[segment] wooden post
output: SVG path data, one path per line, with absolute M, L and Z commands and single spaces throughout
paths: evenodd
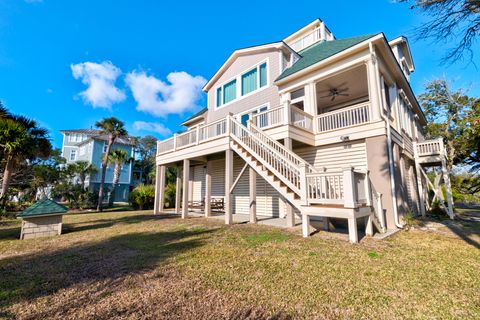
M 211 163 L 212 162 L 207 160 L 206 166 L 205 185 L 205 217 L 210 217 L 211 215 L 211 186 L 212 178 L 211 174 L 212 172 Z
M 303 163 L 301 163 L 299 168 L 300 170 L 300 184 L 301 200 L 303 204 L 304 205 L 308 205 L 308 199 L 307 184 L 306 169 L 306 165 Z
M 225 165 L 225 224 L 233 224 L 233 218 L 232 213 L 233 209 L 232 194 L 230 190 L 233 183 L 233 150 L 230 149 L 226 150 Z
M 256 180 L 257 174 L 254 169 L 250 167 L 249 170 L 249 205 L 250 223 L 257 223 L 256 208 Z
M 307 238 L 310 234 L 310 218 L 306 213 L 302 214 L 302 231 L 303 237 Z
M 154 214 L 160 214 L 164 207 L 164 200 L 165 178 L 165 166 L 163 165 L 158 165 L 156 169 L 156 174 L 155 195 L 154 210 Z
M 376 68 L 377 60 L 374 49 L 372 44 L 370 44 L 370 50 L 371 58 L 367 62 L 367 73 L 368 87 L 369 97 L 371 108 L 371 121 L 376 121 L 380 120 L 381 108 L 381 103 L 379 87 L 379 76 Z
M 284 116 L 283 114 L 284 120 L 284 124 L 287 125 L 291 124 L 291 115 L 290 104 L 290 100 L 285 100 L 283 104 L 284 106 L 284 110 L 283 108 Z
M 188 214 L 188 208 L 189 194 L 190 166 L 190 160 L 188 159 L 184 159 L 183 164 L 183 187 L 182 208 L 182 217 L 183 219 L 187 218 Z
M 344 203 L 344 207 L 347 208 L 356 208 L 356 198 L 355 185 L 353 167 L 343 168 L 343 183 Z
M 286 223 L 287 227 L 291 227 L 290 228 L 295 226 L 295 215 L 293 206 L 288 202 L 286 198 L 285 197 L 286 213 Z M 293 142 L 291 138 L 285 138 L 284 141 L 284 145 L 288 150 L 292 150 L 293 146 Z
M 445 182 L 447 199 L 448 209 L 448 214 L 451 219 L 454 219 L 453 204 L 453 200 L 450 180 L 449 173 L 446 166 L 446 161 L 443 155 L 442 156 L 442 170 L 444 182 Z
M 348 224 L 349 238 L 350 242 L 354 243 L 358 243 L 358 235 L 357 224 L 357 220 L 354 216 L 350 218 L 348 218 Z
M 424 217 L 426 215 L 425 200 L 422 181 L 421 174 L 421 167 L 418 161 L 419 161 L 417 142 L 414 141 L 413 144 L 414 154 L 414 158 L 416 173 L 417 184 L 419 199 L 419 203 L 421 215 Z
M 176 213 L 180 214 L 181 212 L 181 199 L 182 195 L 181 191 L 182 187 L 181 168 L 180 166 L 177 166 L 176 183 L 176 190 L 175 205 Z
M 370 215 L 364 218 L 366 219 L 365 223 L 366 227 L 365 232 L 367 236 L 373 236 L 373 219 L 372 215 Z

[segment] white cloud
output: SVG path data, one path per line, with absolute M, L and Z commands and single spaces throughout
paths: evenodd
M 138 131 L 146 131 L 155 132 L 161 135 L 162 136 L 166 136 L 172 134 L 171 130 L 160 123 L 150 122 L 139 121 L 135 121 L 133 124 L 134 129 Z
M 92 62 L 85 62 L 71 65 L 72 74 L 75 79 L 81 79 L 82 83 L 88 86 L 86 90 L 79 93 L 86 103 L 90 103 L 93 107 L 110 108 L 112 104 L 125 100 L 126 96 L 124 92 L 116 87 L 115 84 L 116 79 L 121 75 L 121 70 L 109 61 L 105 61 L 100 64 Z
M 162 117 L 168 114 L 180 114 L 189 111 L 194 111 L 199 108 L 197 104 L 202 94 L 202 88 L 207 80 L 200 76 L 192 76 L 185 72 L 170 72 L 167 77 L 168 83 L 163 82 L 152 75 L 148 75 L 142 71 L 133 71 L 126 75 L 126 84 L 131 89 L 133 96 L 137 103 L 137 110 L 149 113 L 153 115 Z

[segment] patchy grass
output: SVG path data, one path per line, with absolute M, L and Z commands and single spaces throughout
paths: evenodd
M 64 216 L 64 234 L 59 237 L 20 241 L 18 221 L 0 223 L 0 318 L 33 319 L 140 318 L 149 319 L 242 319 L 337 318 L 352 319 L 375 318 L 480 318 L 480 240 L 476 225 L 463 233 L 462 225 L 455 229 L 447 224 L 441 228 L 403 232 L 383 241 L 367 239 L 356 245 L 330 237 L 321 232 L 305 240 L 295 232 L 264 226 L 241 225 L 227 226 L 214 219 L 192 218 L 186 220 L 165 216 L 154 216 L 148 211 L 69 215 Z

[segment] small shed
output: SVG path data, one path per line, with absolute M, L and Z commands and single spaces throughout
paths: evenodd
M 67 213 L 68 209 L 64 206 L 59 204 L 54 201 L 47 198 L 44 198 L 26 209 L 16 217 L 22 219 L 22 223 L 20 239 L 29 239 L 49 236 L 60 235 L 62 230 L 62 216 Z

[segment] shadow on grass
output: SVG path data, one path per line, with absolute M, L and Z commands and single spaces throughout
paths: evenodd
M 62 232 L 64 234 L 88 230 L 92 230 L 112 227 L 117 224 L 128 224 L 139 223 L 147 221 L 165 219 L 169 219 L 178 218 L 178 215 L 168 215 L 164 214 L 160 215 L 146 214 L 140 215 L 131 215 L 115 218 L 110 218 L 107 216 L 103 219 L 91 220 L 83 222 L 70 223 L 66 223 L 63 225 Z
M 152 233 L 135 233 L 117 236 L 101 242 L 82 245 L 56 251 L 23 257 L 13 257 L 0 261 L 0 310 L 20 300 L 25 300 L 29 301 L 35 298 L 52 294 L 61 289 L 77 285 L 99 281 L 113 281 L 129 274 L 133 274 L 152 269 L 163 263 L 168 259 L 203 245 L 205 241 L 216 230 L 177 230 Z

